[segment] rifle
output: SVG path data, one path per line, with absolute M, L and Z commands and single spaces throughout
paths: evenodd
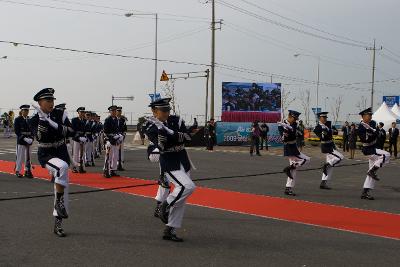
M 79 170 L 80 172 L 84 172 L 83 163 L 84 165 L 84 158 L 83 160 L 84 153 L 83 155 L 84 149 L 84 145 L 81 141 L 80 143 L 80 163 Z
M 104 170 L 108 175 L 110 172 L 110 168 L 109 159 L 111 147 L 111 145 L 109 145 L 105 144 L 106 151 L 105 160 Z
M 119 154 L 118 165 L 118 169 L 121 170 L 122 168 L 122 142 L 119 146 Z
M 30 147 L 28 144 L 26 147 L 26 168 L 30 173 L 31 171 L 32 166 L 31 163 L 30 155 L 29 151 Z

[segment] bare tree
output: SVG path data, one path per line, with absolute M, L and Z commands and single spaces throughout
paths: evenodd
M 311 94 L 309 88 L 308 90 L 304 90 L 300 92 L 300 97 L 301 105 L 303 109 L 304 119 L 304 123 L 306 127 L 309 127 L 310 119 L 310 114 L 311 106 L 310 108 L 311 100 Z
M 165 97 L 170 98 L 171 98 L 171 102 L 170 102 L 173 114 L 176 114 L 177 109 L 175 93 L 175 85 L 174 80 L 169 80 L 171 81 L 168 81 L 162 89 L 162 90 L 164 93 Z
M 340 113 L 341 108 L 343 101 L 343 97 L 342 95 L 336 98 L 335 97 L 335 101 L 333 105 L 331 105 L 332 118 L 333 122 L 332 125 L 335 125 L 337 123 Z
M 360 110 L 358 111 L 365 110 L 367 107 L 367 98 L 362 95 L 360 100 L 357 102 L 356 107 Z
M 291 92 L 289 91 L 285 91 L 282 95 L 282 111 L 283 117 L 282 119 L 286 118 L 286 112 L 288 107 L 295 101 L 295 97 L 291 96 Z

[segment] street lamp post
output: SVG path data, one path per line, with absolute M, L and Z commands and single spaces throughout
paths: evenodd
M 154 94 L 156 97 L 157 89 L 157 81 L 158 77 L 157 73 L 158 63 L 158 13 L 126 13 L 125 16 L 129 18 L 129 17 L 136 16 L 154 16 L 155 18 L 155 54 L 154 59 L 155 63 L 154 76 Z
M 325 111 L 327 111 L 327 99 L 329 99 L 329 97 L 325 97 Z
M 321 57 L 307 54 L 295 54 L 294 57 L 304 56 L 309 57 L 313 57 L 311 58 L 317 59 L 317 79 L 316 96 L 316 107 L 318 110 L 319 102 L 319 93 L 320 75 L 320 58 Z

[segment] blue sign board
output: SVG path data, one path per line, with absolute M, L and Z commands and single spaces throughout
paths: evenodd
M 161 94 L 160 93 L 156 93 L 156 96 L 154 100 L 154 94 L 149 94 L 149 96 L 151 99 L 151 101 L 154 101 L 161 98 Z
M 385 102 L 388 106 L 389 107 L 393 107 L 395 104 L 396 103 L 399 105 L 400 96 L 383 96 L 383 102 Z

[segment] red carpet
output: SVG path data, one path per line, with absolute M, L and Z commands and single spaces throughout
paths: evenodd
M 334 229 L 400 240 L 400 215 L 382 212 L 364 210 L 304 201 L 244 193 L 201 187 L 197 187 L 196 191 L 189 199 L 189 204 L 217 209 L 263 217 Z M 148 184 L 155 182 L 145 180 L 123 177 L 108 179 L 104 179 L 101 174 L 97 173 L 83 174 L 70 174 L 72 184 L 104 189 L 118 187 Z M 156 185 L 142 186 L 115 190 L 115 191 L 147 197 L 154 197 L 157 189 Z M 9 173 L 13 173 L 14 163 L 6 161 L 0 161 L 0 172 Z M 37 166 L 34 171 L 34 176 L 46 179 L 50 179 L 47 170 Z

